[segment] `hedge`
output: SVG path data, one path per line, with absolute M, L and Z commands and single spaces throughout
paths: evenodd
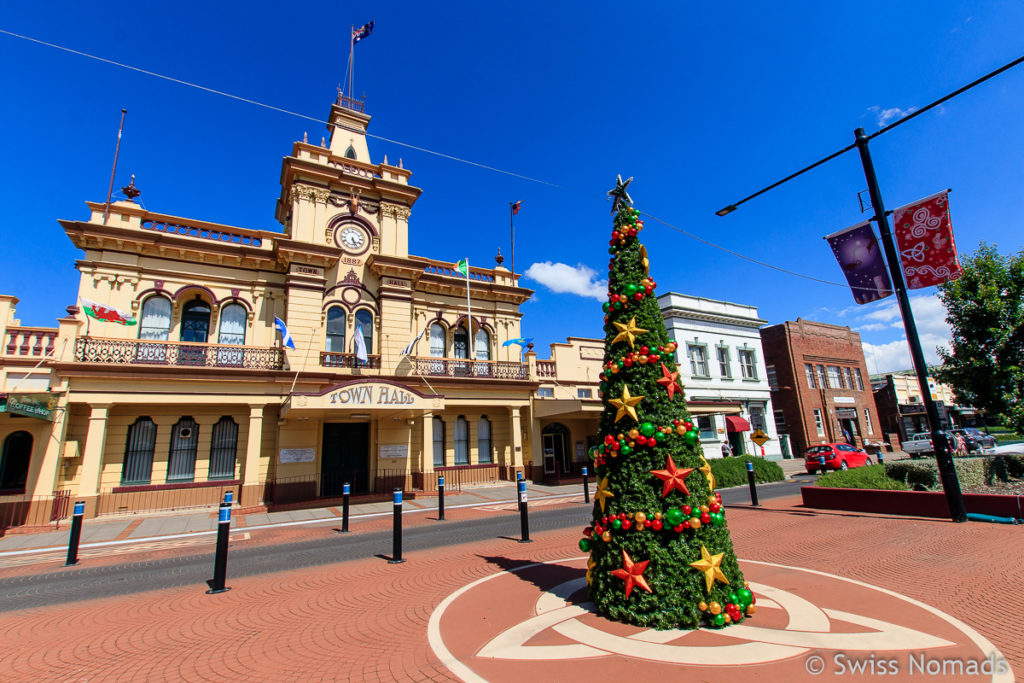
M 901 460 L 885 464 L 885 473 L 890 478 L 903 483 L 916 490 L 938 490 L 942 488 L 937 465 L 934 461 Z M 954 460 L 954 465 L 961 487 L 974 487 L 981 486 L 986 483 L 989 459 L 984 457 L 958 458 Z
M 754 467 L 755 481 L 762 483 L 781 481 L 785 479 L 785 475 L 781 467 L 776 463 L 760 457 L 744 456 L 708 459 L 716 482 L 716 488 L 726 488 L 748 484 L 746 462 L 752 462 Z
M 882 465 L 872 465 L 845 470 L 837 470 L 824 475 L 818 478 L 816 485 L 822 487 L 898 490 L 906 490 L 910 488 L 905 482 L 887 477 L 886 467 Z

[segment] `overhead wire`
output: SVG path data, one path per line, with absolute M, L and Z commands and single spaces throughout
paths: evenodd
M 13 37 L 174 83 L 312 122 L 330 125 L 329 121 L 206 86 L 96 55 L 0 28 L 0 33 Z M 408 143 L 367 132 L 365 136 L 384 142 L 493 172 L 561 190 L 590 196 L 590 193 L 548 181 Z M 800 273 L 753 258 L 723 246 L 680 228 L 657 216 L 637 209 L 642 214 L 661 224 L 690 238 L 735 257 L 775 271 L 822 284 L 844 287 L 848 285 Z M 824 159 L 794 175 L 801 173 L 828 160 Z

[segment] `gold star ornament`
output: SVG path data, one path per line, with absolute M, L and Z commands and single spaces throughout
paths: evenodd
M 702 466 L 698 468 L 705 476 L 709 484 L 711 491 L 714 491 L 716 487 L 716 481 L 712 471 L 711 467 L 702 454 L 701 457 Z
M 703 544 L 701 548 L 702 559 L 696 562 L 690 563 L 690 566 L 705 574 L 706 589 L 709 593 L 716 579 L 728 585 L 729 581 L 720 568 L 724 553 L 720 553 L 712 556 Z
M 635 421 L 638 421 L 638 416 L 635 408 L 645 396 L 631 396 L 629 392 L 628 386 L 624 385 L 622 397 L 617 399 L 609 399 L 608 403 L 616 407 L 617 411 L 615 421 L 616 423 L 627 414 Z
M 614 496 L 614 494 L 607 489 L 608 485 L 608 478 L 606 475 L 599 484 L 594 496 L 601 508 L 602 514 L 606 513 L 605 512 L 606 499 Z
M 649 264 L 650 264 L 646 248 L 645 246 L 641 245 L 639 253 L 641 259 L 641 263 L 644 268 L 645 272 L 645 276 L 650 276 L 649 268 Z
M 613 323 L 615 327 L 620 331 L 613 339 L 611 343 L 615 344 L 624 339 L 628 342 L 631 348 L 635 348 L 635 336 L 649 332 L 645 329 L 636 327 L 636 321 L 635 316 L 625 324 L 617 322 Z

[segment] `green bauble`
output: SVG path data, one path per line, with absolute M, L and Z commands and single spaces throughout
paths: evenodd
M 684 438 L 687 445 L 696 445 L 699 440 L 699 432 L 692 430 L 684 433 Z
M 633 450 L 631 446 L 626 445 L 622 445 L 619 450 L 622 455 L 627 456 L 632 453 Z
M 611 526 L 613 529 L 618 530 L 621 528 L 622 524 L 621 520 L 617 519 L 616 519 L 612 521 Z
M 579 547 L 581 551 L 588 552 L 590 549 L 590 540 L 586 538 L 582 538 L 579 542 Z
M 713 526 L 722 526 L 724 523 L 724 515 L 719 512 L 717 513 L 711 513 L 710 515 Z
M 611 310 L 611 304 L 608 302 L 602 303 L 602 307 L 603 311 L 607 313 Z
M 716 627 L 720 627 L 724 626 L 725 622 L 724 617 L 725 617 L 724 613 L 720 613 L 712 616 L 712 622 Z
M 652 423 L 648 422 L 643 422 L 640 427 L 640 432 L 646 437 L 650 437 L 655 433 L 656 429 Z
M 675 526 L 682 523 L 684 516 L 681 510 L 677 508 L 670 508 L 664 515 L 665 519 L 669 526 Z
M 744 609 L 752 603 L 752 592 L 748 589 L 745 588 L 738 591 L 737 594 L 740 603 Z
M 625 286 L 625 291 L 628 296 L 632 296 L 638 291 L 636 285 L 630 283 Z
M 616 254 L 617 250 L 617 248 L 615 247 L 611 247 L 608 249 L 608 253 L 613 255 Z

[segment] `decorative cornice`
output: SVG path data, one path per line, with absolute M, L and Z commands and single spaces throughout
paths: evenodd
M 401 205 L 386 203 L 381 203 L 380 210 L 382 216 L 391 218 L 408 220 L 412 210 L 409 207 Z

